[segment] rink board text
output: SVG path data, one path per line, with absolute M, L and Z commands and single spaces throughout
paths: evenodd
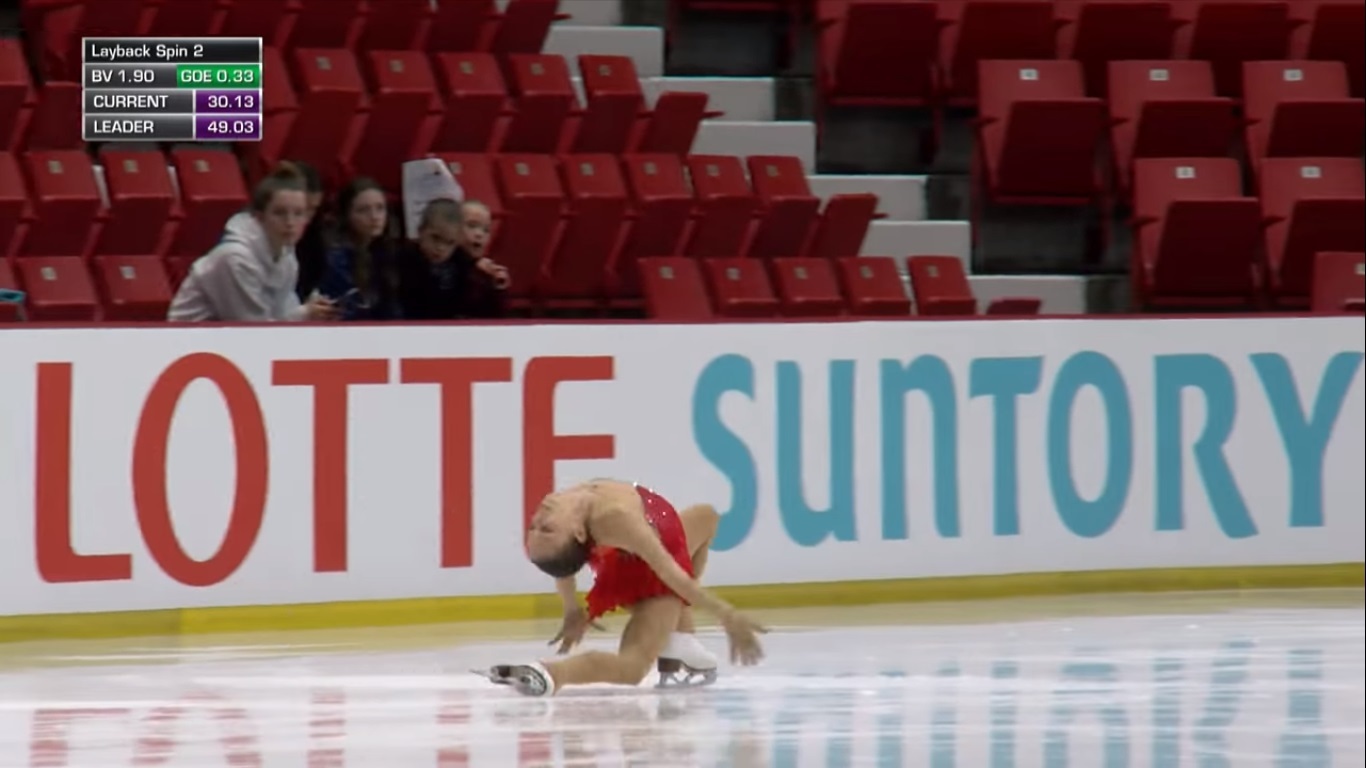
M 1364 489 L 1363 323 L 1352 317 L 674 326 L 624 325 L 199 329 L 17 330 L 0 335 L 0 585 L 0 615 L 518 593 L 547 590 L 546 579 L 524 562 L 520 544 L 523 516 L 555 484 L 612 475 L 649 484 L 680 505 L 708 500 L 725 513 L 709 578 L 719 584 L 937 577 L 1079 570 L 1362 562 Z

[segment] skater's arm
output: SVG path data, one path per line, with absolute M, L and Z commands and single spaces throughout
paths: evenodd
M 644 535 L 634 538 L 631 551 L 647 563 L 664 584 L 685 601 L 691 605 L 701 608 L 719 619 L 725 620 L 734 610 L 730 605 L 701 587 L 699 583 L 680 567 L 673 557 L 648 529 Z
M 577 595 L 577 581 L 575 576 L 556 579 L 556 590 L 561 599 L 565 611 L 568 612 L 579 607 Z

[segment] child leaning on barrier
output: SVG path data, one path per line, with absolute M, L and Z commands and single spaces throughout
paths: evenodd
M 471 200 L 461 203 L 445 199 L 436 199 L 427 205 L 422 214 L 416 241 L 400 249 L 396 262 L 399 278 L 399 301 L 404 319 L 435 320 L 501 317 L 504 309 L 504 296 L 511 279 L 507 269 L 485 256 L 491 225 L 490 210 L 480 202 Z
M 299 269 L 294 249 L 309 220 L 306 177 L 292 164 L 284 163 L 259 183 L 253 193 L 250 210 L 235 214 L 227 223 L 222 240 L 204 256 L 195 261 L 171 303 L 168 315 L 170 321 L 262 322 L 335 319 L 335 303 L 318 295 L 302 303 L 295 292 Z

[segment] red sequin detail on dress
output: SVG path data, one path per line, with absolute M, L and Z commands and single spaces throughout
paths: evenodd
M 587 596 L 589 616 L 595 619 L 620 608 L 629 607 L 646 599 L 675 594 L 659 578 L 645 561 L 630 553 L 613 548 L 597 547 L 592 552 L 589 563 L 595 575 L 594 584 Z M 667 500 L 647 488 L 635 485 L 643 506 L 646 519 L 655 530 L 665 548 L 688 575 L 693 576 L 692 556 L 688 550 L 685 531 L 676 510 Z

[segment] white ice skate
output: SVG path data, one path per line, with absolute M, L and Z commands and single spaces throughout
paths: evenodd
M 715 682 L 717 676 L 718 660 L 713 654 L 709 652 L 693 634 L 676 632 L 671 634 L 668 644 L 658 659 L 657 668 L 661 676 L 657 688 L 672 688 L 704 686 Z
M 530 664 L 496 665 L 485 670 L 470 670 L 496 684 L 510 686 L 523 695 L 535 697 L 544 697 L 553 695 L 555 691 L 554 681 L 544 666 L 538 663 Z

